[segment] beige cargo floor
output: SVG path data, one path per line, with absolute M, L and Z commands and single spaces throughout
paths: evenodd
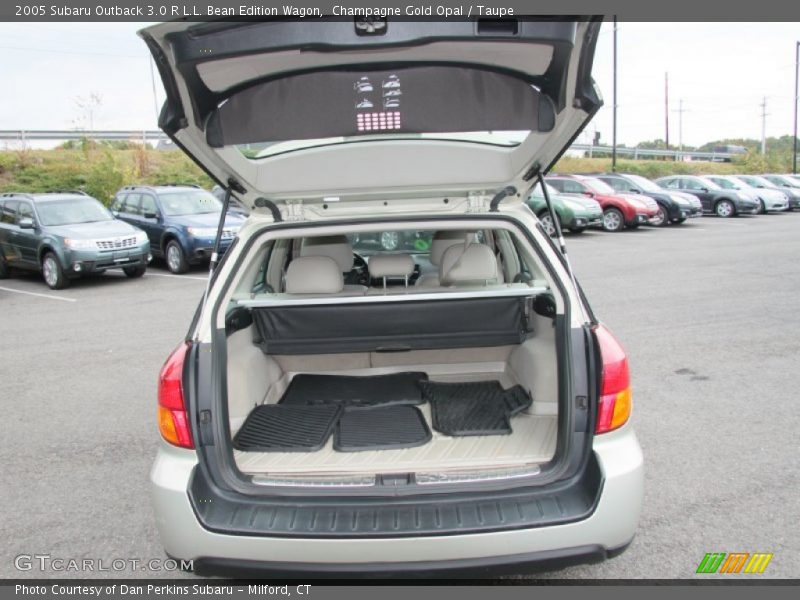
M 432 429 L 432 441 L 422 446 L 404 449 L 351 452 L 338 452 L 333 449 L 332 436 L 323 449 L 315 452 L 281 452 L 267 453 L 234 451 L 236 463 L 241 471 L 251 474 L 309 475 L 318 474 L 341 474 L 429 472 L 515 467 L 544 463 L 551 459 L 555 451 L 557 428 L 557 417 L 553 415 L 539 415 L 523 413 L 511 418 L 512 433 L 508 435 L 457 437 L 445 436 Z M 426 404 L 419 407 L 430 426 L 431 420 L 430 406 Z

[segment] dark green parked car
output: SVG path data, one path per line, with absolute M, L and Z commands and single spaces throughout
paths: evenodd
M 47 285 L 54 290 L 68 286 L 70 280 L 85 274 L 102 272 L 109 269 L 121 268 L 128 277 L 142 277 L 151 258 L 148 236 L 139 229 L 116 219 L 98 200 L 80 192 L 57 192 L 33 194 L 9 193 L 0 195 L 0 280 L 8 277 L 10 268 L 40 271 Z
M 564 195 L 548 184 L 547 191 L 562 228 L 575 233 L 582 233 L 587 227 L 602 227 L 603 213 L 601 206 L 598 202 L 589 198 L 584 198 L 574 195 Z M 542 225 L 549 235 L 555 235 L 555 228 L 547 208 L 543 194 L 538 183 L 527 200 L 528 205 L 541 221 Z

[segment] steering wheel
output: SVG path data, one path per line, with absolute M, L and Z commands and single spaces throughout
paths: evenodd
M 367 261 L 360 255 L 354 252 L 353 255 L 353 267 L 350 272 L 345 275 L 344 280 L 344 284 L 354 284 L 369 287 L 370 283 L 370 279 Z

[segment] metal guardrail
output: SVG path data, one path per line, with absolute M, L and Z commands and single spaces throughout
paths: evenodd
M 683 158 L 687 158 L 716 161 L 729 160 L 742 154 L 719 152 L 683 151 L 677 150 L 655 149 L 646 149 L 623 147 L 617 147 L 616 152 L 618 156 L 629 156 L 635 159 L 657 157 L 671 158 L 675 160 L 679 160 Z M 610 146 L 594 146 L 587 144 L 573 144 L 569 150 L 586 152 L 590 156 L 593 154 L 611 154 L 614 149 Z
M 30 141 L 59 141 L 78 140 L 86 138 L 97 140 L 120 141 L 145 141 L 150 142 L 167 141 L 167 136 L 159 130 L 98 130 L 94 131 L 76 130 L 0 130 L 0 140 L 23 142 Z M 659 157 L 680 160 L 686 158 L 715 161 L 729 160 L 738 155 L 731 153 L 687 151 L 659 149 L 645 149 L 622 147 L 617 147 L 616 152 L 618 156 L 628 156 L 634 159 Z M 590 157 L 594 154 L 611 154 L 613 150 L 611 146 L 597 146 L 577 143 L 570 147 L 571 151 L 585 152 Z
M 77 140 L 87 138 L 97 140 L 130 141 L 156 141 L 169 139 L 161 130 L 133 130 L 129 131 L 119 130 L 97 130 L 93 131 L 79 130 L 0 130 L 0 140 L 25 142 L 36 140 L 59 141 Z

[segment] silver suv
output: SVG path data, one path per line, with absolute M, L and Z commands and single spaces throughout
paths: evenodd
M 164 23 L 141 31 L 160 69 L 168 97 L 159 125 L 211 176 L 248 207 L 250 216 L 218 266 L 186 337 L 168 358 L 159 377 L 158 424 L 163 438 L 150 476 L 157 523 L 166 552 L 205 573 L 237 568 L 304 575 L 429 573 L 472 576 L 609 557 L 625 548 L 634 536 L 642 503 L 643 457 L 631 423 L 630 376 L 626 354 L 612 333 L 597 320 L 573 277 L 562 240 L 554 244 L 524 200 L 602 104 L 590 73 L 600 21 L 520 21 L 513 40 L 483 30 L 480 22 L 429 22 L 416 38 L 413 27 L 388 27 L 367 36 L 351 22 L 323 19 L 312 22 Z M 386 81 L 403 80 L 403 106 L 391 111 L 357 109 L 359 80 Z M 377 244 L 352 246 L 353 240 L 379 239 L 388 231 L 414 242 L 389 249 Z

